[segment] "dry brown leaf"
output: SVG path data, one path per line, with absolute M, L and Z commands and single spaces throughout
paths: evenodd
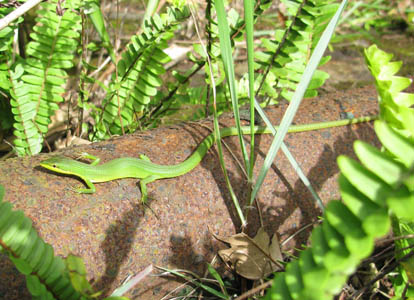
M 225 263 L 229 265 L 240 275 L 248 279 L 257 280 L 262 278 L 280 269 L 280 264 L 275 263 L 278 261 L 283 261 L 281 251 L 278 239 L 275 233 L 270 244 L 270 239 L 264 228 L 260 228 L 253 239 L 243 233 L 224 238 L 216 237 L 220 241 L 230 244 L 231 248 L 219 251 L 218 253 Z

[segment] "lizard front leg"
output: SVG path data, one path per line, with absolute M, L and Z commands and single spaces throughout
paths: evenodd
M 141 194 L 141 200 L 142 204 L 145 204 L 147 199 L 147 191 L 146 184 L 150 183 L 158 179 L 160 179 L 160 176 L 156 175 L 150 175 L 140 180 Z
M 96 189 L 94 185 L 91 180 L 87 179 L 84 177 L 78 175 L 85 183 L 86 184 L 88 188 L 71 188 L 75 191 L 79 193 L 82 193 L 91 194 L 95 193 Z

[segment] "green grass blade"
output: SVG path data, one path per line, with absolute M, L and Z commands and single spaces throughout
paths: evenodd
M 304 184 L 308 189 L 312 195 L 315 201 L 321 209 L 324 212 L 324 206 L 322 200 L 313 188 L 310 182 L 306 176 L 298 163 L 290 152 L 287 146 L 282 142 L 281 148 L 291 165 L 298 175 Z M 266 124 L 266 126 L 272 130 L 272 134 L 275 136 L 277 132 L 276 130 L 268 118 L 258 102 L 255 99 L 255 107 L 257 111 Z
M 149 264 L 149 266 L 137 274 L 136 274 L 121 284 L 121 286 L 114 290 L 111 296 L 115 297 L 116 296 L 121 296 L 128 292 L 131 289 L 143 279 L 149 275 L 153 270 L 153 266 Z
M 211 82 L 212 80 L 211 88 L 213 96 L 213 119 L 215 139 L 216 144 L 219 155 L 219 161 L 225 178 L 226 184 L 228 188 L 234 205 L 243 227 L 246 225 L 246 220 L 243 214 L 243 212 L 239 204 L 235 193 L 231 185 L 230 180 L 228 176 L 223 157 L 223 152 L 221 142 L 220 131 L 218 119 L 217 108 L 216 86 L 210 59 L 207 49 L 203 43 L 198 29 L 196 19 L 195 21 L 196 27 L 195 27 L 201 43 L 202 48 L 207 58 L 208 65 L 208 69 L 210 74 Z M 193 18 L 196 15 L 192 11 Z
M 230 298 L 226 290 L 225 285 L 220 275 L 214 268 L 212 265 L 209 264 L 207 265 L 209 273 L 216 279 L 220 286 L 223 293 L 226 297 L 230 299 Z
M 223 0 L 214 0 L 217 15 L 219 35 L 221 54 L 223 62 L 227 80 L 229 87 L 231 98 L 235 122 L 238 129 L 239 135 L 239 140 L 243 156 L 245 162 L 245 166 L 249 166 L 249 161 L 245 145 L 241 131 L 240 119 L 239 112 L 237 96 L 235 75 L 232 54 L 230 38 L 230 33 L 229 26 L 227 21 L 225 9 Z
M 253 15 L 254 9 L 253 5 L 253 1 L 248 0 L 244 0 L 244 10 L 245 24 L 246 36 L 247 52 L 248 72 L 249 90 L 250 112 L 250 125 L 252 129 L 250 147 L 250 164 L 247 165 L 247 170 L 248 178 L 249 182 L 252 182 L 253 175 L 254 159 L 254 138 L 255 136 L 253 130 L 254 124 L 255 126 L 254 117 L 255 117 L 254 110 L 255 101 L 254 96 L 254 80 L 255 82 L 254 73 L 254 39 L 253 26 L 254 22 Z
M 277 133 L 273 141 L 268 154 L 261 169 L 252 193 L 249 205 L 253 205 L 252 204 L 276 155 L 281 145 L 291 123 L 301 102 L 312 77 L 325 51 L 334 32 L 336 25 L 343 10 L 348 1 L 347 0 L 343 0 L 336 13 L 329 23 L 321 37 L 321 38 L 317 45 L 305 70 L 294 94 L 291 102 L 282 120 L 279 131 Z
M 105 26 L 104 19 L 102 12 L 100 8 L 100 2 L 95 0 L 91 0 L 86 2 L 86 6 L 88 13 L 88 15 L 91 21 L 103 42 L 104 47 L 106 48 L 109 53 L 110 56 L 113 63 L 116 64 L 116 59 L 113 47 L 108 33 Z
M 178 271 L 165 268 L 161 267 L 156 267 L 158 268 L 165 271 L 182 278 L 193 284 L 198 287 L 203 289 L 209 293 L 219 298 L 220 299 L 231 299 L 219 291 L 218 291 L 211 287 L 199 282 L 195 279 L 189 278 L 191 277 L 186 276 L 179 272 Z

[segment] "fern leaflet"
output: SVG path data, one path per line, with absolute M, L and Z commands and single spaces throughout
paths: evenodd
M 353 272 L 360 261 L 370 255 L 376 238 L 386 234 L 390 228 L 391 223 L 388 213 L 392 212 L 400 217 L 408 218 L 413 222 L 414 210 L 414 189 L 410 189 L 401 178 L 409 178 L 414 181 L 414 156 L 407 162 L 411 167 L 407 168 L 370 145 L 357 141 L 355 145 L 355 151 L 362 164 L 344 156 L 338 157 L 338 164 L 341 171 L 341 175 L 339 180 L 340 190 L 343 201 L 331 201 L 326 208 L 324 221 L 322 225 L 314 229 L 311 236 L 312 246 L 301 253 L 299 260 L 288 265 L 285 273 L 277 274 L 272 287 L 267 294 L 266 299 L 331 299 L 340 291 L 348 276 Z M 414 154 L 414 144 L 391 128 L 384 121 L 376 121 L 375 130 L 384 147 L 389 149 L 391 140 L 408 145 Z M 389 168 L 400 171 L 391 173 L 386 172 Z M 402 158 L 405 154 L 400 152 L 397 157 Z M 383 164 L 377 165 L 380 160 Z
M 372 252 L 375 238 L 387 234 L 392 224 L 394 234 L 400 235 L 404 232 L 412 232 L 414 221 L 414 141 L 409 133 L 412 125 L 407 123 L 401 113 L 407 114 L 407 105 L 414 98 L 409 94 L 400 93 L 407 86 L 407 80 L 393 75 L 399 70 L 401 63 L 390 63 L 391 56 L 373 46 L 366 50 L 366 59 L 376 80 L 380 101 L 382 119 L 374 124 L 375 131 L 385 150 L 381 151 L 363 141 L 356 141 L 353 146 L 360 163 L 345 156 L 339 156 L 338 163 L 341 173 L 339 180 L 340 191 L 343 202 L 331 201 L 326 208 L 324 223 L 313 230 L 311 238 L 311 247 L 302 252 L 299 259 L 288 265 L 285 273 L 276 275 L 273 286 L 266 295 L 266 299 L 332 299 L 362 259 L 366 258 Z M 414 262 L 412 258 L 401 265 L 408 282 L 414 280 Z M 401 250 L 408 242 L 396 243 L 397 249 Z M 405 109 L 394 109 L 401 104 Z M 409 292 L 414 293 L 410 287 Z M 412 110 L 408 110 L 411 115 Z
M 15 120 L 15 141 L 16 149 L 19 155 L 39 153 L 42 146 L 43 136 L 47 131 L 50 118 L 58 107 L 57 103 L 63 101 L 64 86 L 67 76 L 66 69 L 73 67 L 74 53 L 77 48 L 80 28 L 80 17 L 69 7 L 74 1 L 70 1 L 66 6 L 57 0 L 41 3 L 36 19 L 37 23 L 31 36 L 32 40 L 27 46 L 26 53 L 28 57 L 23 63 L 24 73 L 20 74 L 20 66 L 15 71 L 13 81 L 13 89 L 11 105 Z M 56 12 L 59 5 L 62 10 L 61 14 Z
M 167 46 L 167 40 L 172 37 L 172 33 L 179 22 L 189 16 L 189 12 L 186 8 L 182 10 L 168 8 L 167 14 L 161 16 L 155 15 L 147 19 L 144 24 L 143 33 L 132 37 L 131 42 L 127 47 L 127 51 L 123 55 L 117 66 L 117 73 L 113 78 L 113 83 L 110 88 L 111 91 L 106 98 L 104 102 L 103 120 L 104 127 L 98 128 L 101 133 L 105 133 L 107 127 L 112 134 L 119 134 L 127 132 L 129 127 L 133 126 L 134 123 L 151 105 L 152 98 L 156 96 L 158 92 L 158 88 L 162 85 L 162 81 L 160 77 L 165 71 L 163 65 L 170 60 L 169 56 L 163 51 Z
M 267 51 L 261 52 L 256 52 L 256 58 L 257 62 L 256 69 L 261 69 L 265 70 L 264 74 L 257 77 L 258 91 L 259 95 L 268 96 L 270 101 L 267 104 L 275 103 L 279 95 L 288 100 L 290 100 L 303 72 L 312 52 L 328 22 L 338 8 L 338 4 L 330 0 L 296 1 L 298 0 L 283 0 L 286 6 L 289 14 L 294 17 L 286 23 L 287 29 L 276 29 L 274 40 L 262 39 L 262 44 Z M 313 97 L 317 95 L 317 90 L 325 81 L 330 76 L 326 73 L 317 69 L 304 97 Z M 321 61 L 321 65 L 328 61 L 331 57 L 326 57 Z
M 70 255 L 64 260 L 60 257 L 54 255 L 54 251 L 51 245 L 46 243 L 40 238 L 32 225 L 32 221 L 21 211 L 14 211 L 10 203 L 2 201 L 5 193 L 3 186 L 0 185 L 0 251 L 7 254 L 16 267 L 26 278 L 27 287 L 32 296 L 32 299 L 45 300 L 52 300 L 56 299 L 65 300 L 82 300 L 95 299 L 101 294 L 93 291 L 91 286 L 86 277 L 86 271 L 85 266 L 82 260 L 74 255 Z M 114 296 L 103 299 L 112 300 L 129 300 L 125 297 Z

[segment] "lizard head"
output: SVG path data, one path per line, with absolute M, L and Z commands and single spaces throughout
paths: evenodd
M 73 174 L 73 170 L 79 162 L 70 158 L 63 156 L 58 155 L 60 156 L 54 156 L 40 162 L 40 166 L 47 169 L 60 173 L 67 174 Z

